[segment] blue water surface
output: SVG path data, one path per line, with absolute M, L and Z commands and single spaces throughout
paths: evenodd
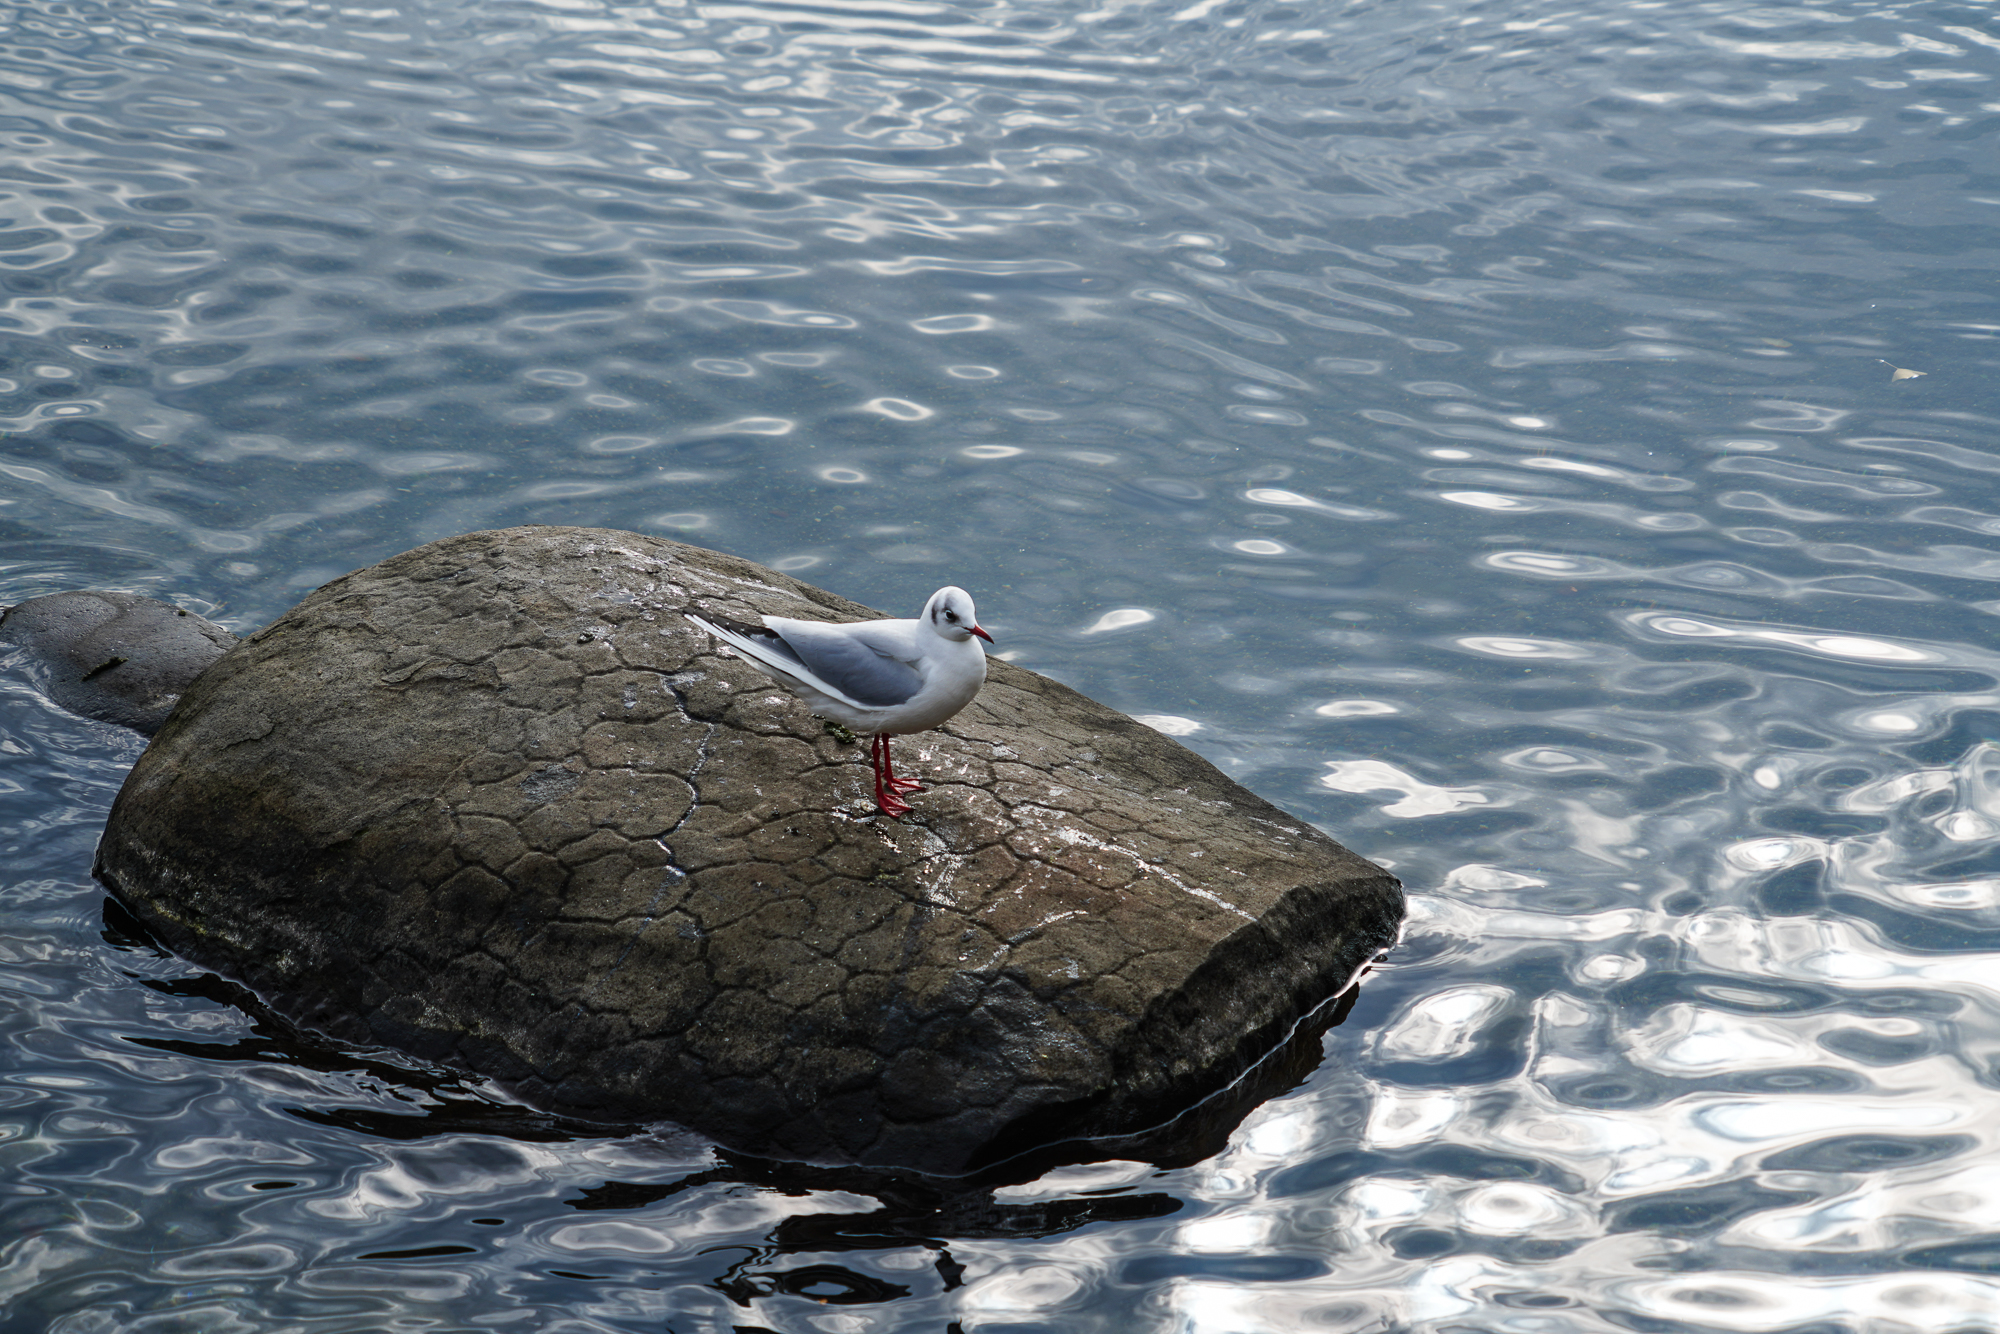
M 773 1177 L 678 1134 L 594 1135 L 397 1056 L 317 1045 L 107 916 L 89 858 L 138 738 L 55 710 L 19 667 L 0 678 L 0 1329 L 55 1334 L 716 1331 L 1963 1334 L 2000 1327 L 2000 360 L 2000 11 L 1956 1 L 1344 0 L 9 0 L 0 37 L 0 603 L 77 586 L 150 593 L 248 631 L 333 576 L 450 533 L 531 522 L 623 527 L 731 550 L 905 616 L 942 582 L 966 584 L 1006 655 L 1145 719 L 1407 880 L 1410 927 L 1310 1074 L 1199 1163 L 1085 1163 L 1002 1189 L 956 1193 L 880 1175 Z

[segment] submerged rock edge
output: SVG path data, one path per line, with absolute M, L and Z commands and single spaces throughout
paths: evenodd
M 80 716 L 121 725 L 148 736 L 159 730 L 189 684 L 239 641 L 232 632 L 171 603 L 132 593 L 79 589 L 27 599 L 0 612 L 0 642 L 26 651 L 53 702 Z

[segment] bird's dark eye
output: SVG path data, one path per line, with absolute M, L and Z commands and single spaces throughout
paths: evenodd
M 956 613 L 949 610 L 944 611 L 945 618 L 950 621 L 956 623 L 958 620 Z

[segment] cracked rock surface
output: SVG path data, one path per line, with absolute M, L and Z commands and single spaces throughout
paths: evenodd
M 1248 792 L 1172 740 L 1041 676 L 995 659 L 980 697 L 941 730 L 899 739 L 899 769 L 929 785 L 900 824 L 875 814 L 865 749 L 837 738 L 798 701 L 682 619 L 686 608 L 750 621 L 765 613 L 853 621 L 876 613 L 754 563 L 666 540 L 607 530 L 533 527 L 467 534 L 428 545 L 328 584 L 198 677 L 127 779 L 100 845 L 97 874 L 171 949 L 245 981 L 285 1014 L 344 1039 L 390 1045 L 485 1075 L 544 1109 L 606 1121 L 674 1120 L 749 1153 L 953 1173 L 1052 1139 L 1130 1132 L 1163 1120 L 1234 1079 L 1394 938 L 1403 896 L 1389 874 Z

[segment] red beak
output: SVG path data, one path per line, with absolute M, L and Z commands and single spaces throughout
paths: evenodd
M 993 642 L 991 636 L 979 626 L 975 625 L 969 628 L 970 633 L 990 643 Z

